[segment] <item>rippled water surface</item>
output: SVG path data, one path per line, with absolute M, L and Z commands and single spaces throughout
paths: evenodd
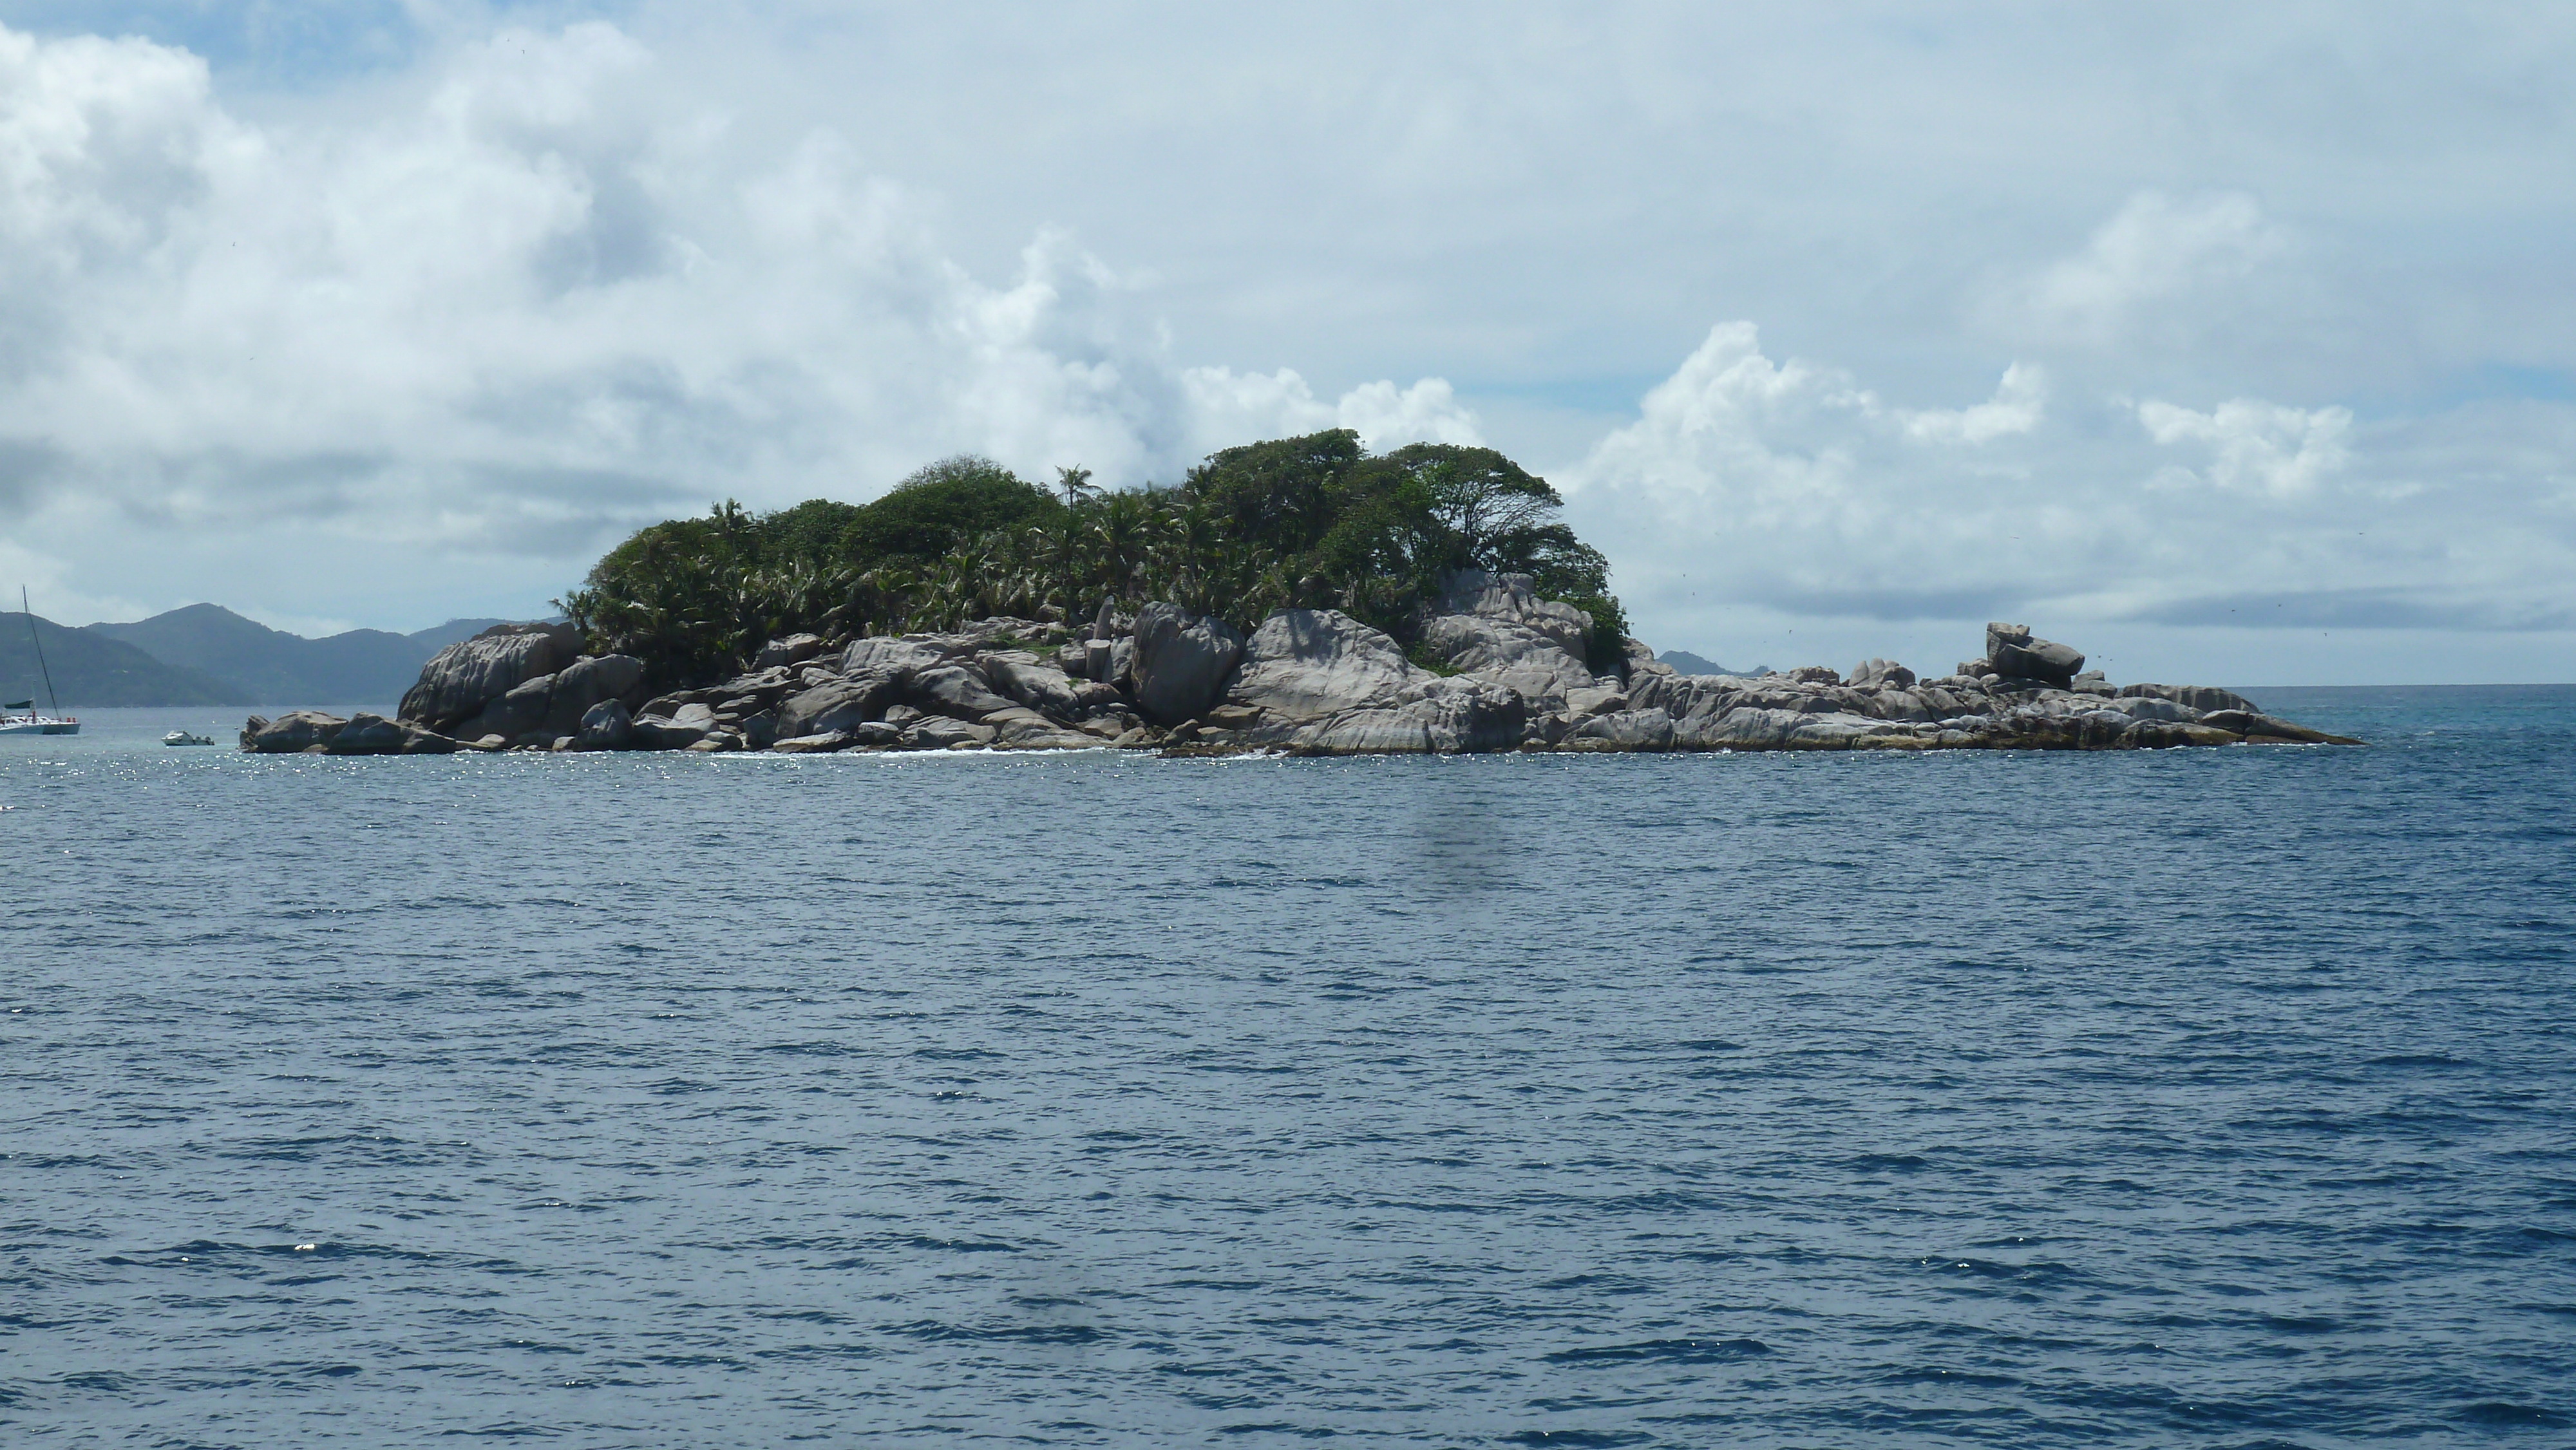
M 12 1445 L 387 1446 L 505 1435 L 570 1446 L 1003 1443 L 1085 1445 L 2567 1445 L 2576 1416 L 2576 1049 L 2569 1044 L 2576 690 L 2264 692 L 2265 705 L 2373 745 L 2112 755 L 1779 756 L 1180 762 L 1107 756 L 260 758 L 152 745 L 173 712 L 104 712 L 79 739 L 0 741 L 0 1440 Z

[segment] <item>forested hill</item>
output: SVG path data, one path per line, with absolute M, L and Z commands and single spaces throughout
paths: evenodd
M 66 627 L 38 618 L 57 693 L 65 709 L 300 702 L 390 706 L 416 678 L 421 665 L 441 648 L 504 620 L 459 619 L 409 634 L 360 629 L 317 639 L 274 630 L 213 604 L 195 604 L 135 622 Z M 23 615 L 11 614 L 0 621 L 0 699 L 47 698 Z
M 50 698 L 29 629 L 30 615 L 12 613 L 0 616 L 0 702 L 34 701 L 39 709 L 48 709 L 56 698 L 64 710 L 128 706 L 240 705 L 260 703 L 242 687 L 197 670 L 168 664 L 130 644 L 83 629 L 70 629 L 36 616 L 32 622 L 42 645 L 42 661 L 53 682 Z
M 1533 575 L 1540 596 L 1573 604 L 1593 614 L 1595 648 L 1616 652 L 1626 633 L 1625 617 L 1607 588 L 1607 561 L 1556 518 L 1563 502 L 1551 486 L 1492 449 L 1423 443 L 1373 455 L 1349 429 L 1235 447 L 1212 455 L 1174 487 L 1102 492 L 1082 470 L 1061 470 L 1050 488 L 1028 482 L 989 460 L 962 456 L 930 465 L 864 506 L 820 499 L 762 515 L 728 502 L 704 516 L 648 526 L 605 556 L 563 606 L 598 650 L 637 655 L 666 684 L 716 678 L 740 667 L 769 639 L 803 631 L 841 637 L 937 628 L 980 617 L 1087 617 L 1107 598 L 1129 607 L 1159 599 L 1248 628 L 1279 607 L 1336 607 L 1409 643 L 1443 572 L 1469 567 Z
M 351 704 L 380 704 L 397 700 L 415 679 L 422 663 L 449 639 L 429 637 L 452 632 L 444 627 L 414 636 L 364 628 L 315 639 L 275 630 L 213 604 L 199 603 L 136 622 L 92 624 L 81 631 L 131 644 L 165 663 L 204 672 L 238 687 L 251 702 L 318 701 Z M 469 625 L 461 639 L 489 621 L 459 621 Z

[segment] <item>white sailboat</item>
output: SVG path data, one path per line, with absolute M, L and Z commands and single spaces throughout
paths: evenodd
M 33 699 L 16 702 L 0 702 L 0 735 L 76 735 L 81 722 L 75 717 L 61 715 L 25 590 L 22 585 L 22 617 L 26 620 L 52 713 L 35 713 Z

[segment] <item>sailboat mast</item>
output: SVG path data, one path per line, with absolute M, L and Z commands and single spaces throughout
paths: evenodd
M 26 620 L 46 689 L 49 706 L 55 716 L 59 717 L 61 713 L 58 698 L 51 683 L 49 669 L 42 654 L 41 643 L 32 614 L 26 588 L 22 584 L 22 615 Z

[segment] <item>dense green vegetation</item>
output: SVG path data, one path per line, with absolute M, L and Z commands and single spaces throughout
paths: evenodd
M 929 465 L 865 506 L 819 499 L 757 516 L 728 501 L 706 516 L 651 525 L 610 552 L 560 605 L 598 648 L 642 656 L 665 683 L 710 678 L 741 666 L 767 639 L 802 630 L 837 636 L 941 628 L 978 617 L 1082 618 L 1112 597 L 1128 608 L 1159 598 L 1249 629 L 1274 608 L 1334 606 L 1408 641 L 1441 573 L 1464 566 L 1532 574 L 1541 594 L 1592 612 L 1596 665 L 1614 659 L 1627 622 L 1607 587 L 1607 561 L 1555 518 L 1563 502 L 1549 485 L 1491 449 L 1422 443 L 1373 456 L 1348 429 L 1233 448 L 1213 455 L 1174 488 L 1095 490 L 1083 470 L 1062 470 L 1052 492 L 983 459 L 961 456 Z

